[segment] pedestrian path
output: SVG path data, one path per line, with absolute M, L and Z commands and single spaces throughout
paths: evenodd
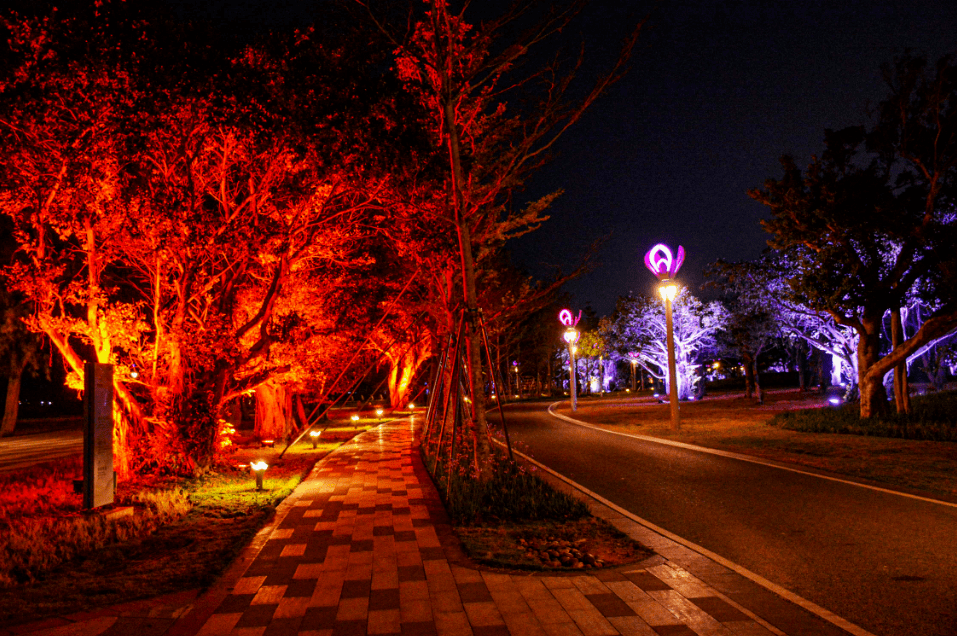
M 596 636 L 628 634 L 647 636 L 754 636 L 846 633 L 718 565 L 592 502 L 593 509 L 659 553 L 642 563 L 586 573 L 513 573 L 478 567 L 467 560 L 452 532 L 444 508 L 417 452 L 413 425 L 407 420 L 385 424 L 362 434 L 326 457 L 278 509 L 276 518 L 257 537 L 214 588 L 178 607 L 168 599 L 109 619 L 109 612 L 90 613 L 86 622 L 48 624 L 44 629 L 16 631 L 36 636 L 330 636 L 374 635 L 496 636 L 501 635 Z

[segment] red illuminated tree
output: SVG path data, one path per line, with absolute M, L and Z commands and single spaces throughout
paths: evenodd
M 468 320 L 468 350 L 472 396 L 484 393 L 480 336 L 477 326 L 480 299 L 476 264 L 484 249 L 496 247 L 496 239 L 506 239 L 513 229 L 541 222 L 527 218 L 518 226 L 511 198 L 531 172 L 541 166 L 558 137 L 581 117 L 585 110 L 610 84 L 620 77 L 638 31 L 634 31 L 612 71 L 601 77 L 583 99 L 571 104 L 566 92 L 575 74 L 550 65 L 522 75 L 513 72 L 529 51 L 560 31 L 573 18 L 574 10 L 555 11 L 511 41 L 501 42 L 503 31 L 526 12 L 527 6 L 517 5 L 501 16 L 476 26 L 467 23 L 463 10 L 454 13 L 445 0 L 430 0 L 422 19 L 405 35 L 398 34 L 369 13 L 395 49 L 399 75 L 426 111 L 435 155 L 434 165 L 443 165 L 443 199 L 437 220 L 456 232 L 458 243 L 455 284 Z M 479 457 L 488 455 L 484 401 L 476 398 L 472 403 Z M 537 82 L 541 88 L 537 100 L 525 110 L 507 107 L 506 100 L 523 92 Z M 542 200 L 527 208 L 535 215 L 541 215 L 549 200 Z M 437 281 L 447 288 L 448 279 Z

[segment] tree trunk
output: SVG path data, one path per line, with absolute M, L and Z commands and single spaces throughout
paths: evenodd
M 858 350 L 858 371 L 860 395 L 860 418 L 868 418 L 882 415 L 887 412 L 887 403 L 886 394 L 880 377 L 874 374 L 868 374 L 868 370 L 880 359 L 880 339 L 879 334 L 880 320 L 869 316 L 862 319 L 863 333 L 859 333 Z
M 455 117 L 453 100 L 448 86 L 445 85 L 442 97 L 452 172 L 452 192 L 454 219 L 456 225 L 460 249 L 461 267 L 465 300 L 468 350 L 470 373 L 469 379 L 477 443 L 477 456 L 482 463 L 490 454 L 484 399 L 484 386 L 481 356 L 481 335 L 478 329 L 478 307 L 475 275 L 470 232 L 463 204 L 461 160 L 459 142 L 459 134 Z M 444 77 L 443 83 L 449 82 L 449 77 Z
M 286 414 L 285 410 L 286 400 L 284 388 L 270 382 L 259 386 L 255 391 L 256 403 L 256 413 L 254 434 L 261 439 L 282 439 L 286 432 Z
M 755 373 L 753 359 L 748 355 L 743 355 L 742 358 L 744 364 L 746 380 L 746 396 L 748 399 L 752 399 L 754 395 L 755 378 L 754 377 Z
M 401 409 L 408 405 L 411 397 L 412 382 L 424 363 L 432 356 L 431 339 L 424 338 L 405 350 L 399 355 L 389 355 L 390 368 L 387 380 L 390 399 L 390 404 L 393 409 Z
M 13 372 L 8 376 L 7 381 L 5 407 L 2 423 L 0 426 L 0 437 L 5 437 L 13 435 L 18 415 L 19 399 L 19 394 L 23 368 L 19 365 L 18 369 Z
M 763 390 L 760 381 L 760 374 L 757 361 L 757 355 L 752 362 L 753 368 L 753 380 L 755 388 L 756 399 L 758 404 L 764 404 L 763 395 Z
M 909 392 L 909 386 L 907 376 L 907 364 L 905 359 L 894 367 L 894 378 L 893 383 L 896 409 L 898 414 L 911 413 L 911 406 Z M 900 309 L 898 308 L 891 312 L 891 325 L 892 347 L 896 350 L 904 340 L 903 328 Z

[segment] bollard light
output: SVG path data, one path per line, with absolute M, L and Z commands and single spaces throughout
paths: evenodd
M 383 409 L 379 408 L 380 409 L 376 409 L 376 414 L 377 418 L 382 418 L 384 411 Z
M 263 491 L 263 478 L 265 471 L 268 467 L 265 461 L 260 460 L 251 463 L 250 466 L 254 473 L 256 480 L 257 491 Z
M 356 414 L 351 416 L 351 420 L 354 424 L 358 422 L 360 418 L 359 419 L 359 415 Z
M 317 449 L 317 445 L 319 438 L 321 434 L 321 431 L 312 430 L 309 434 L 312 442 L 313 449 Z

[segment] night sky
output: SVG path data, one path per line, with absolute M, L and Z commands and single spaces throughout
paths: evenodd
M 593 240 L 607 236 L 596 270 L 567 286 L 579 307 L 589 303 L 600 314 L 611 313 L 618 295 L 652 292 L 654 279 L 642 264 L 643 253 L 658 241 L 684 246 L 688 256 L 678 278 L 698 288 L 705 266 L 718 258 L 740 260 L 758 257 L 768 237 L 758 225 L 765 208 L 747 197 L 747 189 L 761 186 L 767 177 L 781 177 L 780 155 L 790 153 L 803 165 L 823 147 L 823 130 L 865 123 L 867 106 L 876 104 L 885 95 L 880 66 L 907 48 L 927 54 L 933 61 L 946 52 L 957 52 L 957 1 L 738 1 L 662 2 L 648 24 L 630 74 L 610 91 L 562 141 L 559 156 L 539 174 L 528 191 L 529 196 L 562 187 L 566 194 L 553 206 L 551 222 L 513 246 L 515 261 L 540 274 L 548 270 L 541 265 L 575 261 Z M 625 17 L 624 2 L 595 2 L 586 15 L 581 38 L 588 42 L 613 44 L 624 35 Z M 594 58 L 610 55 L 611 46 L 594 51 Z
M 771 0 L 661 1 L 657 3 L 629 0 L 593 0 L 564 38 L 572 51 L 584 42 L 587 62 L 580 74 L 583 80 L 611 62 L 622 40 L 637 20 L 651 12 L 629 74 L 609 91 L 559 143 L 557 155 L 516 198 L 521 203 L 562 187 L 566 194 L 552 207 L 551 220 L 536 232 L 512 243 L 513 261 L 537 276 L 547 276 L 558 266 L 572 270 L 593 241 L 604 238 L 595 270 L 567 286 L 578 309 L 588 303 L 600 314 L 610 314 L 619 295 L 653 292 L 654 279 L 641 263 L 644 252 L 657 242 L 684 246 L 688 257 L 678 277 L 696 290 L 703 281 L 702 270 L 715 259 L 740 260 L 757 257 L 767 238 L 758 223 L 765 209 L 747 197 L 747 190 L 781 174 L 779 156 L 789 152 L 803 165 L 822 148 L 824 129 L 866 123 L 866 109 L 885 95 L 880 66 L 908 48 L 936 60 L 942 53 L 957 52 L 957 3 L 952 0 Z M 310 7 L 323 0 L 166 0 L 189 15 L 222 23 L 224 28 L 281 28 L 309 23 Z M 467 14 L 475 21 L 509 4 L 504 0 L 474 0 Z

